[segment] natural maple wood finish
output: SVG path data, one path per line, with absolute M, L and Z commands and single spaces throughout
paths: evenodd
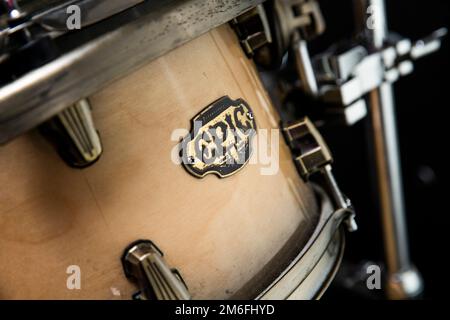
M 246 283 L 255 277 L 289 241 L 302 241 L 314 227 L 318 214 L 313 194 L 298 176 L 287 147 L 280 137 L 280 171 L 275 175 L 260 175 L 260 168 L 268 165 L 249 164 L 235 175 L 222 179 L 212 175 L 199 179 L 192 176 L 182 167 L 171 162 L 171 151 L 178 143 L 171 140 L 172 131 L 177 128 L 190 129 L 190 120 L 207 105 L 225 95 L 246 100 L 254 111 L 258 129 L 278 128 L 278 119 L 259 80 L 252 62 L 245 57 L 233 33 L 228 26 L 222 26 L 155 60 L 143 68 L 120 80 L 90 98 L 96 123 L 103 142 L 104 152 L 100 160 L 91 167 L 81 170 L 69 168 L 43 138 L 33 131 L 0 148 L 0 299 L 80 298 L 91 299 L 130 298 L 136 288 L 123 274 L 120 258 L 125 247 L 136 239 L 150 239 L 158 245 L 171 265 L 179 269 L 194 298 L 226 298 L 232 296 Z M 81 268 L 81 290 L 67 290 L 66 285 L 66 267 L 78 264 Z

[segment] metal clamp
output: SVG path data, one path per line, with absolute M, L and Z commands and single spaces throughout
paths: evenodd
M 325 101 L 337 102 L 345 106 L 349 105 L 360 99 L 369 92 L 374 89 L 379 87 L 384 83 L 392 83 L 398 80 L 402 76 L 410 74 L 414 69 L 412 61 L 435 51 L 439 49 L 441 42 L 447 31 L 443 28 L 436 31 L 429 36 L 412 44 L 411 40 L 391 34 L 385 46 L 381 50 L 371 53 L 362 45 L 354 46 L 341 53 L 335 53 L 331 52 L 321 56 L 318 60 L 318 65 L 315 69 L 319 71 L 319 77 L 329 84 L 322 87 L 321 93 Z
M 330 195 L 334 202 L 335 208 L 338 210 L 342 209 L 351 211 L 351 213 L 346 221 L 347 225 L 349 231 L 356 231 L 357 227 L 354 214 L 350 200 L 342 193 L 332 173 L 332 169 L 331 165 L 333 161 L 331 153 L 322 136 L 307 116 L 293 124 L 282 129 L 287 141 L 294 153 L 297 153 L 295 161 L 301 175 L 304 180 L 309 180 L 313 174 L 317 173 L 321 174 L 324 186 Z
M 332 105 L 332 107 L 326 108 L 325 115 L 347 125 L 352 125 L 367 115 L 367 108 L 364 95 L 386 83 L 392 83 L 413 71 L 413 61 L 439 49 L 441 44 L 441 40 L 447 33 L 445 27 L 434 32 L 429 36 L 415 42 L 391 33 L 381 49 L 372 47 L 362 42 L 345 43 L 337 46 L 325 53 L 312 57 L 308 49 L 308 41 L 321 34 L 325 29 L 325 25 L 318 3 L 313 0 L 281 0 L 275 2 L 276 23 L 276 27 L 281 35 L 283 47 L 291 47 L 294 53 L 295 63 L 302 89 L 310 95 Z
M 137 282 L 141 291 L 134 297 L 145 300 L 149 299 L 166 300 L 190 300 L 191 298 L 186 285 L 178 271 L 169 267 L 163 257 L 163 253 L 149 240 L 140 240 L 133 243 L 126 249 L 122 258 L 122 262 L 125 274 L 129 278 Z
M 364 98 L 366 94 L 386 83 L 393 83 L 401 77 L 410 74 L 414 70 L 413 61 L 439 49 L 441 44 L 441 40 L 447 33 L 447 29 L 443 28 L 433 32 L 430 36 L 412 43 L 408 38 L 402 38 L 392 33 L 381 50 L 371 51 L 361 44 L 347 46 L 348 50 L 343 50 L 342 46 L 337 50 L 331 50 L 312 59 L 306 49 L 306 44 L 302 39 L 293 44 L 296 54 L 297 69 L 304 88 L 308 93 L 326 102 L 340 105 L 337 109 L 329 110 L 328 114 L 338 114 L 347 125 L 352 125 L 367 115 L 367 106 Z

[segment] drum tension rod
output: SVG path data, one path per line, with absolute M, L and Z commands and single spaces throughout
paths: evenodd
M 102 146 L 100 138 L 94 124 L 90 105 L 88 99 L 82 99 L 64 110 L 43 124 L 39 127 L 40 131 L 55 147 L 57 151 L 62 158 L 69 166 L 77 168 L 84 168 L 96 162 L 100 157 L 102 153 Z
M 283 128 L 284 135 L 288 143 L 296 156 L 295 161 L 301 176 L 307 182 L 313 174 L 320 173 L 324 180 L 326 189 L 330 193 L 335 205 L 336 209 L 343 209 L 352 212 L 346 220 L 348 230 L 352 232 L 357 230 L 357 225 L 355 219 L 355 215 L 350 201 L 341 191 L 333 175 L 331 166 L 333 159 L 330 151 L 323 138 L 317 129 L 307 116 L 295 123 Z
M 191 296 L 185 283 L 179 272 L 175 269 L 170 268 L 164 258 L 161 250 L 152 242 L 148 240 L 138 240 L 130 245 L 125 251 L 122 257 L 122 264 L 126 277 L 138 283 L 140 291 L 132 297 L 136 299 L 149 300 L 147 299 L 166 300 L 190 300 Z

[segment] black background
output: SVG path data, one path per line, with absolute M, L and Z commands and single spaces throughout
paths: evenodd
M 437 231 L 435 223 L 441 221 L 448 211 L 443 194 L 445 186 L 444 174 L 449 123 L 446 110 L 448 106 L 448 43 L 450 39 L 446 38 L 440 51 L 415 61 L 415 72 L 401 79 L 394 85 L 399 139 L 410 242 L 412 260 L 422 274 L 425 281 L 425 289 L 424 298 L 434 298 L 433 281 L 445 275 L 443 269 L 438 266 L 439 256 L 437 245 L 446 236 Z M 376 192 L 371 186 L 370 179 L 373 172 L 370 166 L 370 157 L 367 151 L 366 130 L 364 120 L 353 127 L 330 133 L 324 132 L 335 159 L 334 169 L 342 189 L 352 200 L 358 215 L 359 232 L 349 235 L 347 243 L 346 260 L 357 262 L 362 260 L 383 261 L 383 245 L 377 209 Z M 449 17 L 449 2 L 444 0 L 417 1 L 404 1 L 386 0 L 389 29 L 413 40 L 425 37 L 438 28 L 448 27 Z M 354 29 L 352 0 L 320 0 L 320 4 L 327 23 L 326 33 L 314 42 L 313 48 L 320 51 L 339 39 L 350 38 Z M 332 288 L 328 297 L 348 298 L 345 294 Z

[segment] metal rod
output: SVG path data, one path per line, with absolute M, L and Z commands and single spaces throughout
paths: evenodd
M 419 294 L 423 288 L 419 275 L 415 270 L 410 261 L 407 230 L 405 215 L 401 169 L 395 115 L 393 89 L 390 84 L 384 83 L 378 88 L 371 91 L 368 96 L 370 117 L 370 128 L 372 132 L 378 188 L 381 207 L 381 216 L 388 276 L 386 289 L 388 297 L 395 299 L 402 299 L 411 298 Z M 356 7 L 359 12 L 356 12 L 358 21 L 370 40 L 369 45 L 374 51 L 382 48 L 387 36 L 387 26 L 384 0 L 357 0 Z M 372 21 L 367 20 L 367 14 L 369 14 Z
M 373 134 L 376 167 L 377 173 L 377 180 L 380 197 L 387 265 L 388 269 L 390 273 L 396 273 L 402 269 L 410 267 L 410 262 L 403 199 L 402 179 L 398 152 L 396 126 L 395 121 L 394 108 L 391 85 L 384 84 L 378 89 L 374 90 L 369 93 L 371 123 Z
M 318 95 L 318 88 L 317 83 L 311 61 L 310 60 L 306 40 L 296 39 L 294 42 L 294 49 L 296 60 L 295 58 L 296 63 L 296 67 L 301 79 L 303 80 L 302 86 L 306 92 L 314 96 Z

